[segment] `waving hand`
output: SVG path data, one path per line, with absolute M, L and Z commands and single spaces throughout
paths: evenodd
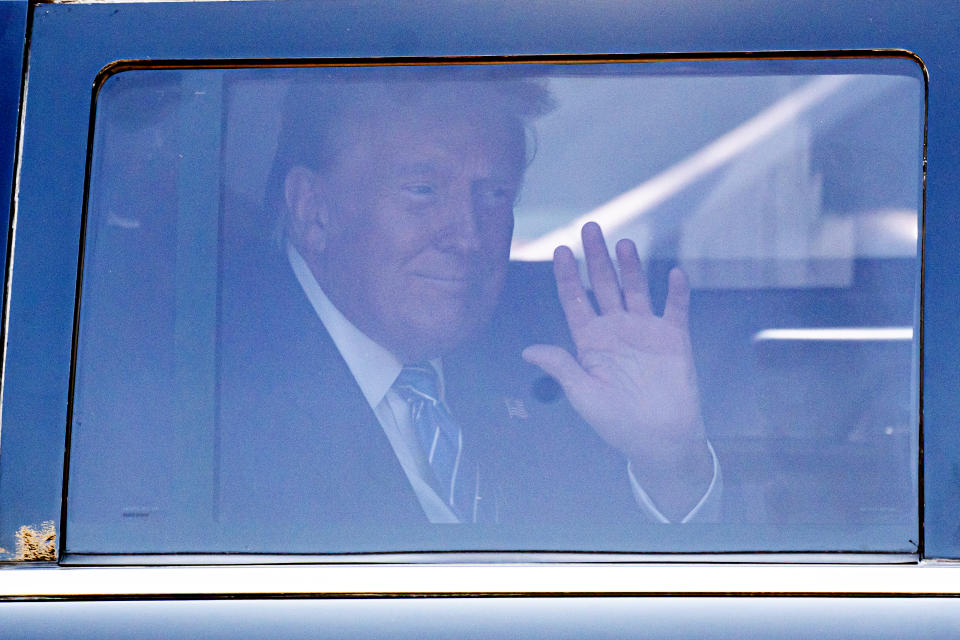
M 599 308 L 595 310 L 580 280 L 576 261 L 569 247 L 558 247 L 553 258 L 559 297 L 576 350 L 575 355 L 557 346 L 535 345 L 523 350 L 524 359 L 540 367 L 560 383 L 573 407 L 607 442 L 625 454 L 642 485 L 663 508 L 679 513 L 697 501 L 712 476 L 712 463 L 706 444 L 688 328 L 689 286 L 685 275 L 678 268 L 670 271 L 668 295 L 662 318 L 652 312 L 646 279 L 633 241 L 620 240 L 616 247 L 620 278 L 606 249 L 600 226 L 589 222 L 581 230 L 589 280 Z

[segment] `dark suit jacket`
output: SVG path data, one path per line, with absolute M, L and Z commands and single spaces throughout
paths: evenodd
M 479 463 L 486 487 L 495 489 L 501 525 L 444 527 L 429 524 L 377 419 L 284 259 L 269 257 L 261 260 L 262 268 L 239 266 L 224 272 L 219 366 L 219 516 L 247 547 L 256 551 L 329 551 L 437 548 L 575 548 L 582 545 L 580 530 L 643 521 L 630 490 L 625 462 L 575 415 L 555 383 L 519 357 L 523 347 L 536 342 L 558 343 L 566 334 L 548 265 L 512 265 L 500 307 L 485 332 L 443 359 L 449 409 L 463 429 L 465 443 Z

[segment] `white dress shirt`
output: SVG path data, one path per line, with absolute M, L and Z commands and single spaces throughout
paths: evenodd
M 433 488 L 428 479 L 432 473 L 410 418 L 407 403 L 391 388 L 404 366 L 394 355 L 364 334 L 337 309 L 322 290 L 303 258 L 292 246 L 287 245 L 287 254 L 291 267 L 304 292 L 347 365 L 384 431 L 429 521 L 435 523 L 458 523 L 458 518 Z M 713 457 L 714 473 L 710 486 L 699 502 L 681 522 L 686 523 L 695 517 L 699 521 L 715 521 L 719 515 L 720 471 L 716 456 L 711 445 L 710 452 Z M 628 465 L 628 476 L 639 506 L 653 521 L 669 523 L 637 481 Z M 442 362 L 438 359 L 430 362 L 437 370 L 440 382 L 440 395 L 443 400 L 443 381 Z

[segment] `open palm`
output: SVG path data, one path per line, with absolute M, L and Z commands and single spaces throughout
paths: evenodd
M 668 296 L 662 317 L 654 314 L 649 300 L 648 285 L 634 243 L 623 239 L 616 246 L 620 278 L 607 251 L 601 229 L 595 222 L 583 226 L 582 237 L 590 285 L 598 304 L 595 310 L 579 277 L 576 261 L 569 247 L 558 247 L 553 260 L 558 293 L 576 350 L 576 355 L 553 345 L 534 345 L 524 350 L 523 359 L 537 365 L 559 382 L 575 410 L 610 444 L 624 453 L 638 467 L 663 471 L 695 459 L 695 466 L 702 469 L 706 444 L 688 328 L 689 286 L 685 276 L 678 268 L 670 271 Z

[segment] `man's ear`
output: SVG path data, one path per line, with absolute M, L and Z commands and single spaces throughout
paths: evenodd
M 284 191 L 288 214 L 288 225 L 289 239 L 301 253 L 317 255 L 325 249 L 327 236 L 328 214 L 317 174 L 313 171 L 302 166 L 295 166 L 287 174 L 284 186 Z

